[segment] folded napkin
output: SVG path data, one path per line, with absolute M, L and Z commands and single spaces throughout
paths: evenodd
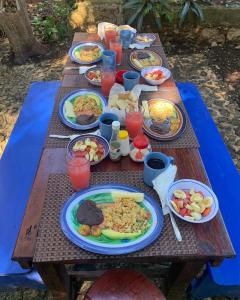
M 149 92 L 152 91 L 158 91 L 158 87 L 157 86 L 153 86 L 144 84 L 137 84 L 139 85 L 135 85 L 140 89 L 141 89 L 141 91 Z
M 132 49 L 143 49 L 148 48 L 152 45 L 150 44 L 143 44 L 133 43 L 129 45 L 129 48 Z
M 177 171 L 177 167 L 174 165 L 170 165 L 166 170 L 159 175 L 152 181 L 153 185 L 153 187 L 159 195 L 162 206 L 163 213 L 164 215 L 168 213 L 169 213 L 169 209 L 167 205 L 166 200 L 167 192 L 169 187 L 174 181 Z

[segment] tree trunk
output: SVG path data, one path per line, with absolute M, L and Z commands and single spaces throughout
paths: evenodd
M 14 59 L 15 63 L 20 64 L 24 63 L 29 57 L 37 55 L 42 55 L 47 53 L 48 49 L 45 45 L 43 45 L 37 41 L 33 34 L 30 22 L 28 15 L 27 8 L 24 0 L 16 0 L 17 7 L 17 11 L 13 13 L 7 12 L 3 12 L 5 11 L 0 12 L 0 26 L 5 33 L 9 41 L 12 50 L 14 54 Z

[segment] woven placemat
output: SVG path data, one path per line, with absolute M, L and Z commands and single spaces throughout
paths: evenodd
M 194 230 L 193 225 L 176 218 L 179 228 L 183 238 L 182 242 L 177 242 L 170 222 L 169 216 L 165 216 L 164 225 L 162 232 L 156 241 L 152 244 L 144 249 L 137 252 L 121 256 L 108 256 L 91 253 L 76 246 L 66 238 L 61 229 L 59 219 L 60 211 L 65 201 L 73 192 L 66 174 L 51 174 L 49 177 L 45 200 L 39 227 L 33 262 L 52 262 L 76 260 L 80 262 L 95 261 L 101 262 L 106 259 L 109 262 L 124 258 L 124 262 L 130 262 L 140 258 L 142 262 L 146 262 L 150 259 L 157 259 L 173 257 L 194 257 L 197 253 L 197 242 Z M 123 171 L 119 172 L 96 172 L 91 175 L 91 185 L 111 183 L 110 182 L 135 186 L 149 194 L 158 201 L 158 198 L 154 190 L 150 188 L 143 183 L 143 175 L 141 171 Z
M 61 88 L 58 94 L 56 99 L 53 113 L 49 124 L 48 133 L 45 145 L 46 148 L 63 148 L 67 146 L 69 140 L 63 139 L 50 138 L 49 135 L 54 134 L 63 135 L 67 135 L 90 132 L 96 130 L 86 131 L 77 131 L 67 127 L 60 120 L 58 113 L 58 109 L 59 103 L 64 96 L 72 91 L 77 90 L 76 88 Z M 199 144 L 193 129 L 187 113 L 182 102 L 180 105 L 185 113 L 187 122 L 186 123 L 186 128 L 183 134 L 175 140 L 166 142 L 168 141 L 161 142 L 150 138 L 150 142 L 152 146 L 162 148 L 198 148 Z M 140 101 L 144 99 L 145 100 L 158 97 L 156 92 L 143 92 L 140 97 Z M 99 88 L 94 89 L 99 91 Z

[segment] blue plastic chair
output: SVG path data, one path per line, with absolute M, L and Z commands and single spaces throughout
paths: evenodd
M 226 296 L 235 297 L 240 296 L 240 232 L 239 221 L 240 201 L 239 196 L 236 196 L 236 191 L 239 191 L 240 185 L 240 176 L 224 143 L 220 134 L 195 85 L 190 83 L 179 83 L 178 87 L 189 115 L 200 144 L 200 153 L 213 189 L 218 196 L 221 212 L 234 248 L 237 254 L 235 258 L 229 259 L 225 259 L 219 267 L 213 267 L 209 264 L 203 276 L 199 279 L 194 281 L 190 293 L 191 299 L 198 300 L 208 297 L 215 296 Z
M 32 84 L 29 91 L 21 111 L 6 148 L 0 161 L 0 257 L 0 289 L 20 287 L 44 288 L 44 285 L 38 273 L 33 269 L 28 270 L 22 269 L 18 263 L 11 260 L 11 258 L 26 206 L 32 187 L 44 143 L 49 121 L 53 108 L 54 101 L 60 82 L 55 81 L 53 82 L 37 82 Z

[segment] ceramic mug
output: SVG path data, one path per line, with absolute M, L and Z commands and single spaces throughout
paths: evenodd
M 129 71 L 123 74 L 123 81 L 125 90 L 128 91 L 132 90 L 134 86 L 138 84 L 139 82 L 140 74 L 138 72 L 134 71 Z
M 102 136 L 109 141 L 110 141 L 112 133 L 112 122 L 114 121 L 118 121 L 118 116 L 116 114 L 110 113 L 103 113 L 99 118 L 99 124 L 101 136 Z
M 117 69 L 116 68 L 116 52 L 111 50 L 104 50 L 102 54 L 103 67 L 106 68 L 113 70 Z
M 131 44 L 133 39 L 135 35 L 135 33 L 131 30 L 121 30 L 120 33 L 120 40 L 122 41 L 123 47 L 124 49 L 128 49 L 130 44 Z
M 152 181 L 154 179 L 160 174 L 166 170 L 170 165 L 171 164 L 173 164 L 174 160 L 174 158 L 166 155 L 160 152 L 152 152 L 145 156 L 144 161 L 144 172 L 143 177 L 144 175 L 144 181 L 147 185 L 152 187 L 153 186 Z M 154 159 L 159 160 L 162 162 L 162 165 L 159 169 L 159 165 L 157 166 L 156 167 L 157 164 L 155 160 L 155 166 L 151 165 L 150 167 L 149 162 L 151 159 L 151 163 L 154 164 Z

